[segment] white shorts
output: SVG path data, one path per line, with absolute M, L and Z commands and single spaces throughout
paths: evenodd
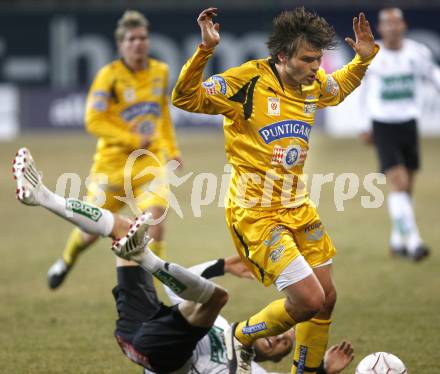
M 281 291 L 288 286 L 296 283 L 304 279 L 313 273 L 313 271 L 302 255 L 299 255 L 282 271 L 280 275 L 275 281 L 275 285 L 278 291 Z M 315 268 L 323 267 L 332 263 L 332 259 L 327 261 L 314 267 Z

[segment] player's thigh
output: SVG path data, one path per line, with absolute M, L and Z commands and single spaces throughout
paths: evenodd
M 133 192 L 137 208 L 142 212 L 149 210 L 156 215 L 155 219 L 164 218 L 169 206 L 169 197 L 170 192 L 168 183 L 163 179 L 152 179 L 142 184 L 137 185 L 133 184 Z
M 268 286 L 273 283 L 287 266 L 291 262 L 300 255 L 292 234 L 287 228 L 280 223 L 280 218 L 275 211 L 243 209 L 244 208 L 227 208 L 226 214 L 227 224 L 236 248 L 241 257 L 246 264 L 252 271 L 256 278 L 266 286 Z
M 92 181 L 88 187 L 86 198 L 86 201 L 90 203 L 98 206 L 101 208 L 106 209 L 112 212 L 118 212 L 124 206 L 124 202 L 120 198 L 124 196 L 123 190 L 120 185 L 102 184 L 97 183 L 99 182 Z
M 306 277 L 300 280 L 285 287 L 282 291 L 286 296 L 291 304 L 295 306 L 300 306 L 306 309 L 319 310 L 324 302 L 325 298 L 324 292 L 322 287 L 320 283 L 315 274 L 311 271 Z
M 326 229 L 320 218 L 315 205 L 310 202 L 296 209 L 290 209 L 284 223 L 289 227 L 293 234 L 294 239 L 299 251 L 304 257 L 308 264 L 313 268 L 325 263 L 335 256 L 336 250 Z
M 390 168 L 404 163 L 404 159 L 402 153 L 402 146 L 400 140 L 399 142 L 400 136 L 397 128 L 393 125 L 383 123 L 374 121 L 373 124 L 373 138 L 380 166 L 380 171 L 384 173 Z

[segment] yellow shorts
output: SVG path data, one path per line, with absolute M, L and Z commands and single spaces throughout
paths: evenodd
M 331 240 L 321 221 L 316 208 L 312 202 L 308 202 L 297 208 L 282 208 L 274 210 L 256 209 L 248 209 L 235 206 L 226 208 L 226 221 L 238 253 L 260 282 L 267 286 L 273 283 L 290 262 L 301 254 L 312 268 L 326 262 L 334 256 L 336 252 Z
M 155 167 L 152 174 L 148 173 L 138 179 L 131 177 L 125 182 L 121 172 L 112 174 L 103 173 L 98 170 L 94 170 L 90 176 L 91 180 L 88 186 L 87 201 L 113 212 L 121 210 L 124 206 L 128 206 L 133 212 L 136 215 L 152 207 L 160 207 L 165 209 L 168 207 L 169 185 L 166 179 L 166 172 L 164 168 Z

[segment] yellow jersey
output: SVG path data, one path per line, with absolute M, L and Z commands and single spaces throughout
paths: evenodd
M 176 143 L 174 130 L 170 116 L 168 98 L 168 65 L 149 57 L 147 67 L 141 71 L 133 71 L 122 60 L 117 60 L 103 67 L 98 73 L 89 91 L 85 119 L 86 127 L 89 132 L 98 137 L 97 148 L 92 169 L 93 173 L 106 173 L 110 179 L 121 180 L 123 168 L 131 152 L 140 148 L 141 134 L 151 135 L 151 146 L 147 149 L 156 155 L 163 162 L 164 156 L 171 158 L 179 156 L 179 151 Z M 152 164 L 148 157 L 141 157 L 136 160 L 136 170 L 140 170 Z
M 378 46 L 370 58 L 362 59 L 357 54 L 352 61 L 341 69 L 329 75 L 321 67 L 313 84 L 294 90 L 284 85 L 279 76 L 274 61 L 269 58 L 250 61 L 238 67 L 232 68 L 221 74 L 215 75 L 203 82 L 203 69 L 214 52 L 199 47 L 183 68 L 172 94 L 172 101 L 175 106 L 191 112 L 224 115 L 225 148 L 228 161 L 232 166 L 232 177 L 229 189 L 229 204 L 250 208 L 277 209 L 281 207 L 298 207 L 309 200 L 303 168 L 309 145 L 309 140 L 314 121 L 316 110 L 324 107 L 338 104 L 360 84 L 370 62 L 378 51 Z

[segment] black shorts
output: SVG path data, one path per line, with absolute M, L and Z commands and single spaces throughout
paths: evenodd
M 386 123 L 377 121 L 373 121 L 373 137 L 379 159 L 381 172 L 384 172 L 393 167 L 399 165 L 403 165 L 410 170 L 418 170 L 420 162 L 417 124 L 415 120 L 411 120 L 406 122 L 394 123 Z
M 151 371 L 162 374 L 174 371 L 182 367 L 190 359 L 197 344 L 210 329 L 191 326 L 182 316 L 177 306 L 168 307 L 158 301 L 151 276 L 139 267 L 118 267 L 118 284 L 113 290 L 119 316 L 116 325 L 115 336 L 123 352 L 133 361 Z

